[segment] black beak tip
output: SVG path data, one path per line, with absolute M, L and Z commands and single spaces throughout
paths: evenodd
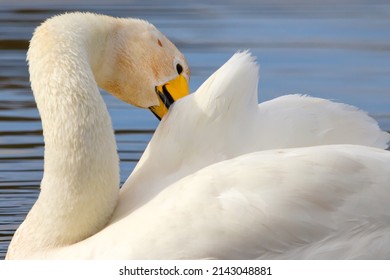
M 149 107 L 150 110 L 155 116 L 159 121 L 161 121 L 161 117 L 157 115 L 151 107 Z

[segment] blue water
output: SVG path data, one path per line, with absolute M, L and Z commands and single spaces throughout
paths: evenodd
M 137 17 L 149 20 L 171 39 L 184 53 L 191 68 L 191 90 L 193 91 L 237 50 L 249 49 L 256 55 L 261 66 L 259 100 L 266 100 L 289 93 L 302 93 L 335 100 L 357 106 L 367 111 L 378 120 L 383 129 L 390 131 L 390 5 L 384 2 L 367 0 L 315 1 L 262 0 L 258 1 L 169 1 L 84 1 L 82 5 L 74 1 L 26 1 L 17 0 L 0 2 L 0 259 L 4 257 L 13 232 L 22 221 L 37 197 L 43 170 L 43 142 L 40 120 L 29 85 L 28 74 L 25 58 L 28 42 L 35 27 L 46 18 L 67 11 L 91 11 L 121 17 Z M 129 106 L 102 92 L 113 120 L 121 161 L 121 180 L 125 180 L 137 162 L 158 123 L 150 112 Z

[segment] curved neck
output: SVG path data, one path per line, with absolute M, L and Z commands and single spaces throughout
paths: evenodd
M 104 56 L 107 37 L 110 30 L 115 27 L 108 17 L 89 14 L 84 14 L 80 17 L 74 14 L 70 14 L 51 19 L 37 29 L 31 42 L 28 56 L 31 84 L 41 117 L 45 144 L 44 165 L 44 174 L 41 184 L 41 192 L 36 203 L 15 235 L 14 239 L 9 251 L 16 257 L 23 257 L 40 251 L 75 243 L 99 231 L 109 220 L 116 206 L 119 190 L 119 163 L 113 131 L 108 112 L 98 89 L 93 68 L 99 68 Z M 17 247 L 21 247 L 19 256 Z

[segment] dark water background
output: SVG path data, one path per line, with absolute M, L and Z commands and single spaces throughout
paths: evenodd
M 390 131 L 390 4 L 385 1 L 347 1 L 303 1 L 273 0 L 247 1 L 243 0 L 219 1 L 81 1 L 31 1 L 0 1 L 0 259 L 4 258 L 11 237 L 37 197 L 43 170 L 43 141 L 40 120 L 30 88 L 25 58 L 28 42 L 35 27 L 46 18 L 67 11 L 90 11 L 123 17 L 137 17 L 146 19 L 153 23 L 179 47 L 188 59 L 192 71 L 191 86 L 192 92 L 237 50 L 250 49 L 261 64 L 260 100 L 266 100 L 289 93 L 302 93 L 336 100 L 357 106 L 367 111 L 378 120 L 383 129 Z M 125 180 L 141 155 L 158 123 L 151 113 L 125 104 L 102 92 L 113 120 L 121 161 L 121 180 Z

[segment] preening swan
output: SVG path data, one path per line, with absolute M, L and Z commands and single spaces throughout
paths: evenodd
M 42 117 L 45 139 L 45 170 L 40 197 L 13 238 L 7 258 L 110 258 L 155 259 L 205 258 L 239 259 L 260 258 L 389 258 L 390 228 L 390 153 L 383 150 L 389 140 L 389 135 L 381 131 L 376 122 L 360 111 L 352 107 L 319 99 L 295 95 L 281 98 L 257 105 L 258 67 L 248 52 L 235 55 L 203 84 L 194 94 L 176 101 L 163 119 L 137 166 L 122 188 L 118 196 L 116 192 L 118 181 L 117 156 L 109 118 L 92 79 L 88 79 L 94 86 L 93 96 L 84 93 L 74 96 L 51 95 L 45 98 L 43 89 L 71 84 L 62 65 L 46 65 L 48 73 L 64 73 L 50 82 L 32 74 L 33 62 L 30 57 L 30 66 L 32 85 Z M 107 77 L 98 66 L 91 71 L 97 80 Z M 83 38 L 93 36 L 93 32 L 85 32 L 84 26 L 78 35 Z M 345 143 L 367 145 L 324 145 Z M 281 148 L 309 146 L 303 148 L 281 149 Z M 172 78 L 185 71 L 176 71 Z M 151 85 L 151 96 L 156 93 Z M 64 109 L 62 103 L 70 104 Z M 75 51 L 69 46 L 70 54 Z M 63 62 L 70 62 L 63 56 Z

